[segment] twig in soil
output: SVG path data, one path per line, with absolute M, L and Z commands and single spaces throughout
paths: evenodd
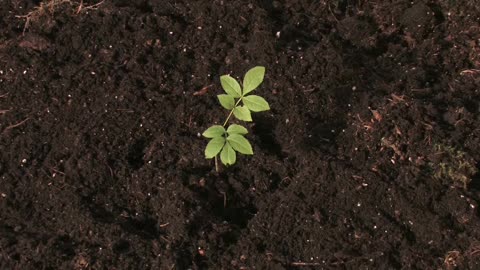
M 480 73 L 480 70 L 478 69 L 466 69 L 468 70 L 464 70 L 460 72 L 460 75 L 469 74 L 473 74 Z
M 58 190 L 62 190 L 65 186 L 70 186 L 64 182 L 60 182 L 61 186 L 59 186 L 53 185 L 53 182 L 49 182 L 47 185 L 52 187 Z M 55 176 L 50 175 L 43 167 L 41 170 L 41 171 L 48 177 L 53 179 Z
M 352 175 L 352 179 L 353 178 L 357 180 L 363 180 L 365 179 L 361 176 L 356 175 Z
M 480 255 L 480 250 L 475 250 L 471 252 L 470 255 L 470 256 L 475 257 L 479 255 Z
M 372 131 L 373 129 L 373 123 L 374 122 L 370 121 L 371 122 L 365 121 L 361 118 L 359 114 L 357 114 L 357 117 L 361 123 L 362 127 L 367 131 Z
M 405 95 L 397 95 L 392 93 L 391 95 L 392 99 L 387 99 L 389 100 L 395 104 L 400 103 L 406 102 L 405 101 Z M 407 104 L 408 106 L 408 103 Z
M 52 167 L 46 167 L 48 168 L 56 173 L 63 175 L 65 175 L 65 173 L 56 169 Z
M 215 169 L 217 173 L 219 172 L 219 168 L 217 156 L 216 158 L 216 155 L 214 159 L 215 163 Z
M 6 127 L 4 131 L 6 131 L 17 127 L 22 125 L 29 120 L 30 120 L 30 118 L 26 118 L 26 119 L 16 124 L 9 126 L 7 128 Z
M 109 163 L 106 164 L 108 168 L 110 173 L 110 177 L 113 178 L 114 176 L 114 174 L 112 168 L 107 164 Z
M 473 257 L 480 256 L 480 243 L 474 243 L 474 245 L 473 243 L 469 249 L 468 255 L 471 257 Z
M 159 227 L 162 228 L 168 226 L 170 223 L 166 222 L 168 223 L 160 224 Z
M 305 266 L 319 266 L 323 264 L 319 263 L 315 263 L 299 262 L 294 262 L 290 264 L 292 265 L 290 266 L 296 266 L 300 267 Z
M 378 122 L 382 122 L 381 121 L 383 118 L 380 113 L 376 110 L 370 109 L 371 112 L 374 117 L 374 119 L 378 121 Z
M 83 0 L 81 0 L 81 1 L 78 7 L 76 14 L 78 14 L 83 10 L 90 10 L 97 9 L 100 5 L 104 3 L 104 0 L 101 1 L 101 2 L 88 6 L 83 6 Z
M 83 0 L 81 0 L 77 10 L 76 14 L 79 14 L 81 12 L 83 5 Z
M 207 86 L 206 86 L 197 91 L 193 93 L 194 96 L 201 95 L 199 96 L 204 95 L 205 95 L 210 87 L 214 85 L 212 84 Z
M 8 94 L 8 93 L 1 95 L 0 94 L 0 98 L 5 98 L 9 95 Z
M 223 196 L 224 208 L 226 208 L 227 201 L 227 197 L 225 192 L 220 192 Z
M 24 19 L 26 19 L 22 34 L 24 35 L 26 30 L 29 26 L 31 21 L 33 21 L 37 20 L 46 14 L 51 13 L 53 13 L 55 7 L 65 3 L 70 3 L 71 5 L 71 0 L 51 0 L 46 3 L 41 1 L 40 5 L 30 12 L 25 15 L 18 15 L 14 17 Z
M 11 110 L 0 110 L 0 115 L 4 114 L 10 111 Z
M 157 147 L 157 141 L 154 141 L 147 149 L 145 152 L 144 157 L 143 155 L 143 160 L 147 162 L 150 159 L 154 152 L 156 147 Z
M 48 14 L 53 14 L 55 8 L 63 4 L 67 3 L 73 6 L 72 0 L 50 0 L 41 2 L 39 6 L 34 8 L 34 10 L 29 12 L 25 15 L 16 15 L 15 18 L 25 19 L 24 27 L 22 33 L 24 35 L 30 24 L 32 22 L 36 21 L 42 17 Z M 77 8 L 76 14 L 79 14 L 83 10 L 90 10 L 97 9 L 102 3 L 103 5 L 104 0 L 98 3 L 88 6 L 83 6 L 83 0 L 81 0 Z
M 337 23 L 340 21 L 336 18 L 336 17 L 332 10 L 331 9 L 330 4 L 328 4 L 328 8 L 331 14 L 334 18 Z
M 134 110 L 128 109 L 116 109 L 116 111 L 120 111 L 128 113 L 134 113 Z

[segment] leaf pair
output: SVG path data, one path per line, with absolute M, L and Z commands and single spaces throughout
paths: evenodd
M 254 90 L 263 82 L 265 71 L 265 67 L 258 66 L 251 69 L 245 74 L 243 82 L 243 92 L 239 83 L 235 79 L 229 75 L 225 75 L 221 76 L 221 84 L 226 93 L 234 98 L 238 98 L 247 94 Z
M 227 131 L 223 126 L 215 125 L 209 128 L 202 134 L 203 136 L 211 139 L 207 146 L 205 150 L 205 156 L 207 159 L 211 159 L 220 153 L 220 158 L 222 162 L 226 165 L 233 165 L 236 161 L 236 151 L 248 155 L 253 155 L 253 150 L 251 145 L 248 141 L 243 135 L 247 134 L 248 132 L 246 128 L 240 125 L 233 124 L 228 127 Z
M 243 81 L 243 89 L 235 79 L 229 75 L 224 75 L 220 78 L 222 87 L 226 93 L 217 96 L 222 107 L 229 110 L 233 110 L 233 115 L 238 119 L 244 121 L 252 121 L 251 111 L 256 112 L 265 111 L 270 109 L 268 102 L 262 97 L 255 95 L 245 96 L 249 93 L 256 89 L 263 81 L 265 72 L 265 67 L 258 66 L 249 70 L 246 74 Z M 243 106 L 239 106 L 240 101 L 243 101 Z M 238 101 L 234 100 L 238 97 Z

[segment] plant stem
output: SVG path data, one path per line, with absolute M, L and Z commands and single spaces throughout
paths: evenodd
M 234 106 L 234 107 L 230 112 L 228 116 L 223 125 L 223 127 L 225 127 L 233 113 L 235 109 L 242 99 L 243 97 L 242 95 L 238 100 Z
M 243 94 L 238 100 L 234 106 L 234 108 L 232 109 L 227 117 L 227 118 L 224 123 L 223 126 L 224 127 L 226 126 L 233 113 L 235 109 L 239 104 L 243 97 Z M 215 167 L 217 174 L 219 171 L 219 169 L 217 157 L 219 155 L 216 155 L 215 158 Z

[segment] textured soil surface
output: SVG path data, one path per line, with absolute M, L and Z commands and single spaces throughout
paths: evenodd
M 480 176 L 477 172 L 480 155 L 480 6 L 476 0 L 388 1 L 339 0 L 335 1 L 284 0 L 138 1 L 125 0 L 85 1 L 41 1 L 0 0 L 0 269 L 423 269 L 480 269 Z M 272 111 L 254 114 L 254 123 L 247 125 L 255 156 L 238 158 L 237 165 L 215 172 L 213 161 L 204 159 L 205 138 L 199 136 L 206 128 L 225 119 L 227 112 L 219 106 L 216 95 L 222 93 L 218 77 L 226 73 L 239 77 L 255 65 L 267 66 L 266 82 L 256 91 L 270 102 Z M 207 91 L 196 92 L 208 85 Z

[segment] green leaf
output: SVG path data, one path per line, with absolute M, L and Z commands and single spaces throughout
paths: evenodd
M 236 124 L 233 124 L 228 127 L 227 132 L 229 134 L 247 134 L 248 132 L 248 130 L 244 127 L 240 125 Z
M 253 151 L 251 145 L 245 137 L 239 134 L 232 134 L 227 137 L 227 141 L 233 148 L 235 150 L 243 154 L 249 155 L 253 155 Z
M 223 89 L 224 89 L 227 94 L 235 98 L 239 98 L 241 95 L 241 89 L 240 85 L 234 78 L 229 75 L 224 75 L 220 77 L 221 84 Z
M 240 120 L 249 122 L 252 121 L 250 110 L 247 107 L 243 106 L 238 106 L 237 108 L 236 106 L 233 112 L 236 118 Z
M 205 130 L 204 133 L 202 135 L 207 138 L 213 138 L 222 136 L 225 134 L 225 130 L 223 126 L 219 125 L 214 125 Z
M 251 95 L 242 98 L 244 105 L 249 109 L 254 112 L 258 112 L 263 111 L 270 110 L 270 107 L 267 101 L 263 98 L 259 96 L 255 95 Z
M 236 161 L 236 153 L 230 144 L 227 142 L 223 148 L 223 149 L 220 155 L 220 158 L 223 164 L 228 166 L 229 165 L 233 165 Z
M 225 144 L 225 138 L 223 137 L 216 137 L 212 139 L 211 139 L 207 146 L 205 150 L 205 157 L 208 159 L 210 159 L 216 156 L 222 149 Z
M 243 82 L 243 95 L 245 95 L 250 92 L 257 88 L 262 82 L 264 78 L 265 71 L 265 67 L 261 66 L 257 66 L 249 70 L 245 75 Z
M 222 95 L 218 95 L 217 97 L 221 105 L 226 109 L 230 110 L 234 108 L 235 104 L 235 102 L 234 97 L 224 94 L 220 94 Z

